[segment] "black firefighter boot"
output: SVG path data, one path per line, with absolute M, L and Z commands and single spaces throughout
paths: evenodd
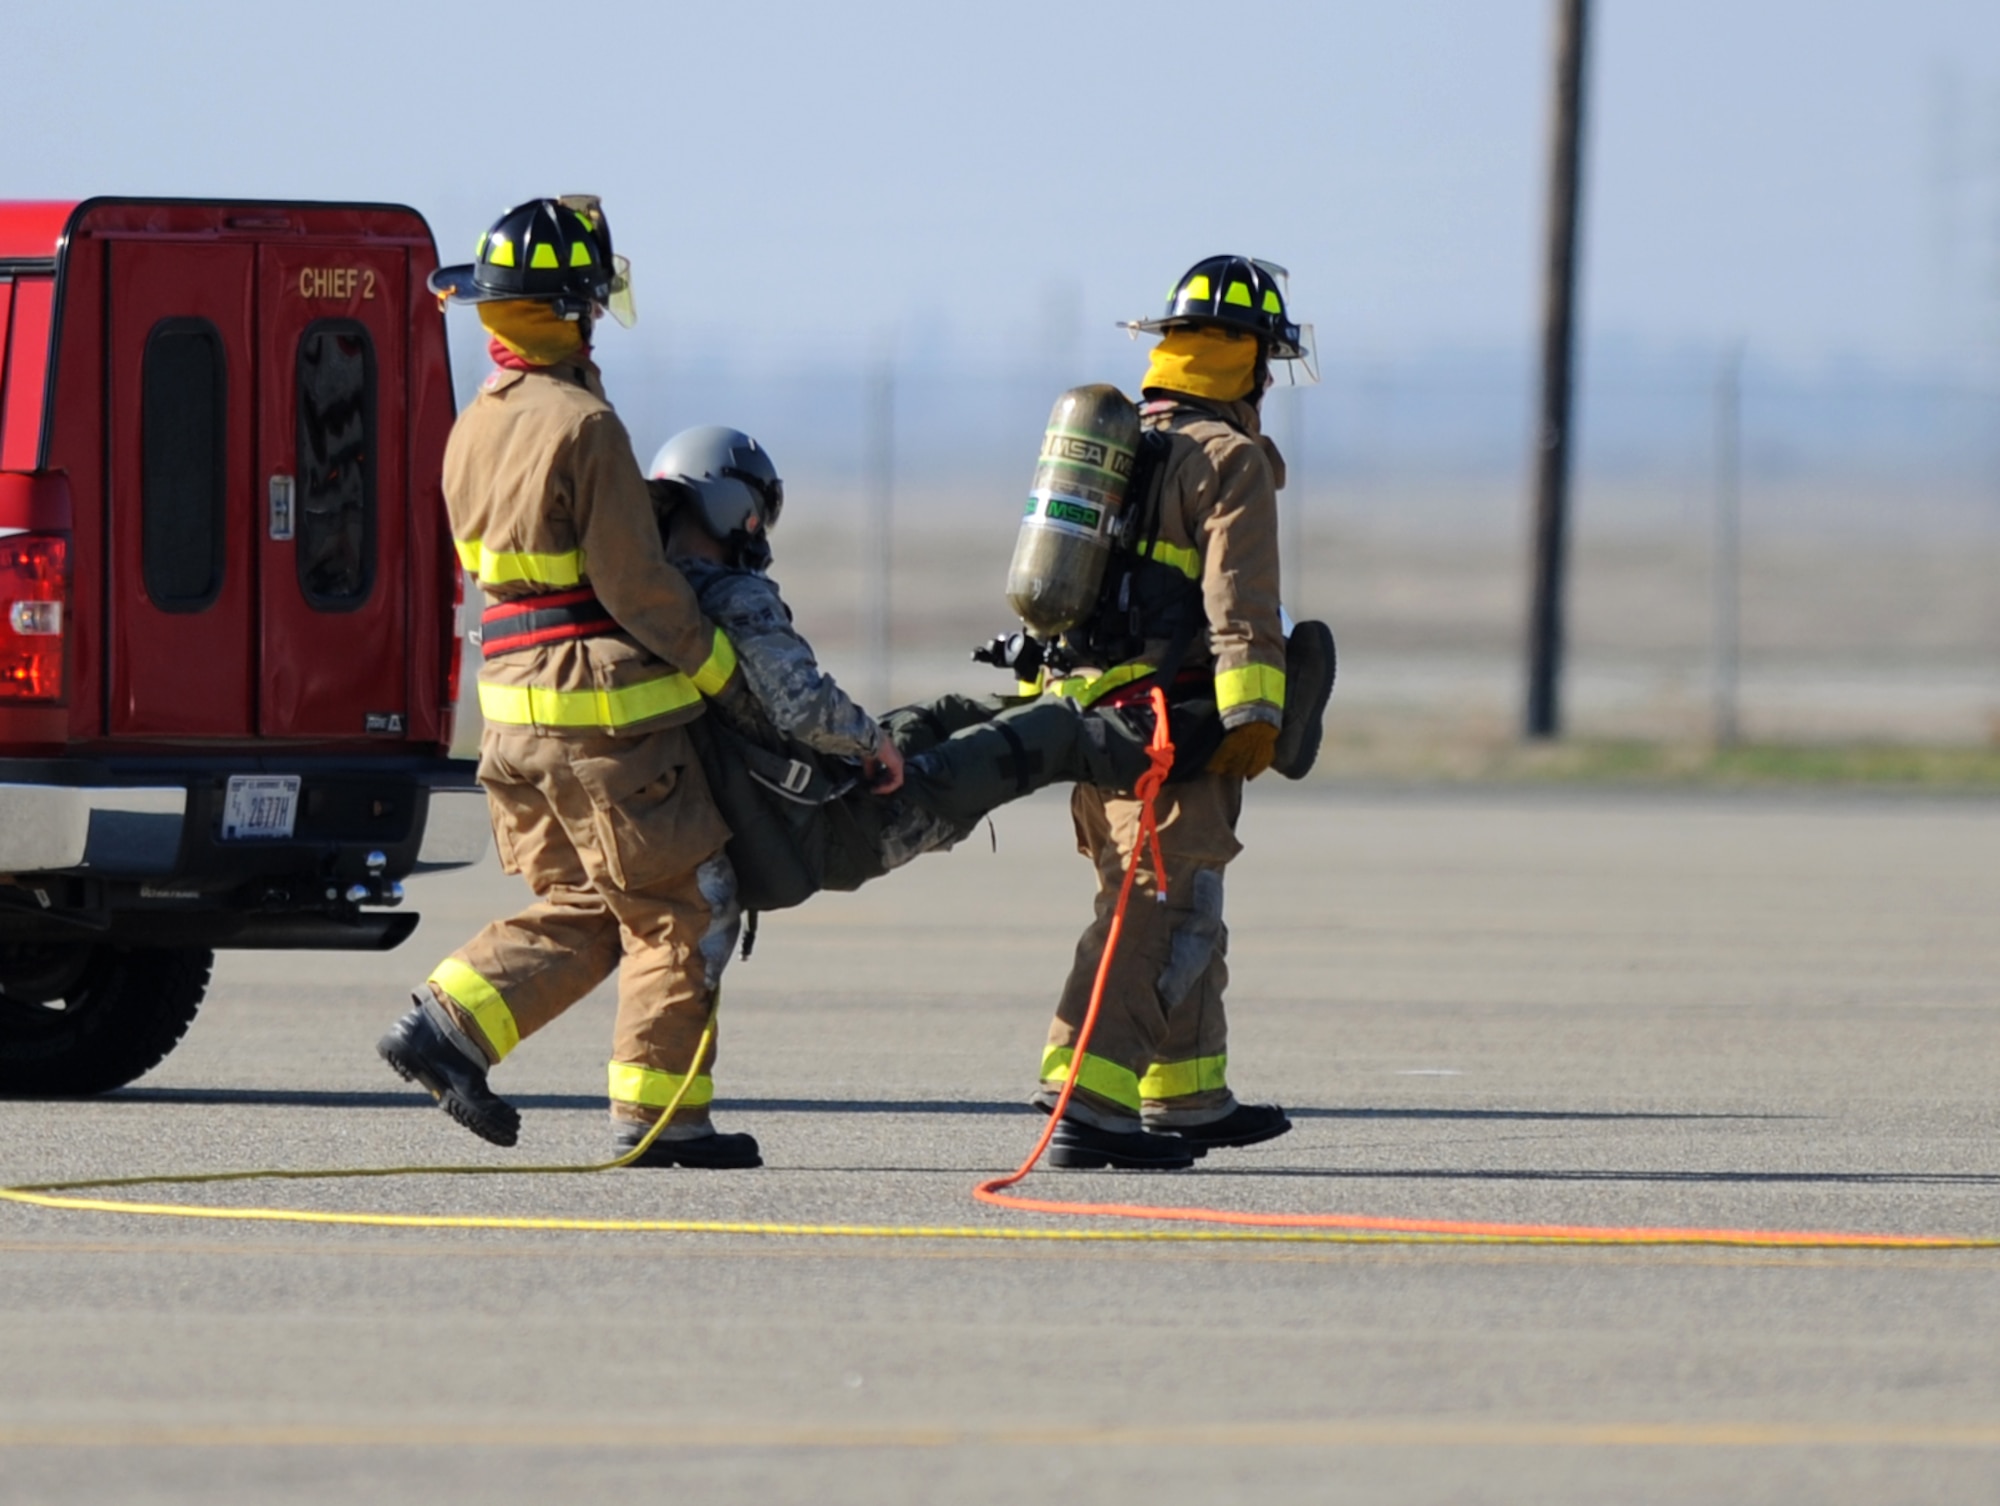
M 427 1089 L 447 1113 L 469 1131 L 498 1146 L 511 1147 L 517 1143 L 520 1120 L 518 1110 L 488 1089 L 485 1058 L 468 1056 L 469 1041 L 463 1048 L 434 1020 L 422 994 L 415 994 L 415 1006 L 378 1041 L 378 1053 L 403 1078 Z
M 670 1138 L 671 1126 L 630 1166 L 637 1167 L 659 1167 L 676 1166 L 704 1169 L 749 1169 L 763 1166 L 758 1141 L 749 1133 L 723 1133 L 714 1131 L 690 1137 Z M 619 1159 L 630 1152 L 651 1129 L 651 1124 L 617 1120 L 614 1135 L 614 1156 Z
M 1147 1121 L 1151 1131 L 1182 1140 L 1198 1157 L 1210 1149 L 1245 1147 L 1277 1138 L 1292 1129 L 1291 1120 L 1278 1105 L 1254 1105 L 1237 1103 L 1225 1117 L 1204 1123 L 1190 1124 L 1165 1122 L 1157 1115 Z
M 1068 1113 L 1056 1128 L 1048 1146 L 1050 1166 L 1068 1169 L 1095 1169 L 1108 1168 L 1166 1171 L 1190 1169 L 1199 1153 L 1173 1136 L 1154 1134 L 1142 1130 L 1112 1131 L 1083 1122 Z
M 1285 703 L 1280 733 L 1275 748 L 1272 767 L 1285 778 L 1296 780 L 1304 777 L 1314 764 L 1321 744 L 1324 712 L 1334 685 L 1337 665 L 1335 643 L 1330 629 L 1322 622 L 1308 621 L 1295 624 L 1287 640 Z

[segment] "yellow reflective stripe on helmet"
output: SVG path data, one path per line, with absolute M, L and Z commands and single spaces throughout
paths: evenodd
M 1156 1063 L 1139 1079 L 1139 1090 L 1143 1099 L 1157 1101 L 1223 1089 L 1226 1085 L 1226 1054 L 1171 1063 Z
M 570 267 L 591 266 L 594 260 L 592 251 L 588 242 L 579 239 L 571 245 L 569 263 Z
M 512 242 L 498 236 L 493 236 L 487 258 L 488 265 L 513 268 L 516 264 L 515 248 Z
M 559 267 L 560 263 L 554 247 L 545 242 L 535 246 L 531 255 L 530 266 L 537 269 L 554 269 Z
M 692 685 L 704 695 L 714 695 L 724 687 L 738 666 L 732 643 L 721 629 L 717 628 L 714 633 L 713 650 L 710 657 L 692 676 Z
M 685 1075 L 614 1061 L 609 1064 L 608 1075 L 609 1097 L 615 1102 L 661 1108 L 671 1102 L 685 1080 Z M 713 1100 L 713 1081 L 707 1073 L 697 1075 L 679 1106 L 684 1109 L 708 1106 Z
M 1228 287 L 1223 299 L 1224 303 L 1246 307 L 1253 307 L 1253 302 L 1249 286 L 1241 282 L 1231 282 Z
M 1188 299 L 1206 299 L 1210 297 L 1211 289 L 1210 280 L 1206 274 L 1191 277 L 1179 291 L 1181 295 Z
M 556 587 L 573 587 L 582 583 L 587 577 L 583 552 L 579 550 L 556 553 L 488 550 L 480 540 L 455 541 L 455 548 L 461 564 L 476 575 L 484 585 L 494 585 L 525 582 Z
M 1089 675 L 1075 676 L 1053 682 L 1047 688 L 1047 692 L 1076 701 L 1079 706 L 1087 707 L 1105 695 L 1142 679 L 1154 672 L 1154 667 L 1143 663 L 1126 664 L 1094 676 Z
M 1218 673 L 1216 677 L 1216 700 L 1218 711 L 1225 712 L 1237 706 L 1253 702 L 1265 702 L 1281 709 L 1285 703 L 1285 676 L 1282 670 L 1271 666 L 1254 664 Z
M 1108 1060 L 1086 1052 L 1077 1075 L 1078 1086 L 1136 1113 L 1140 1106 L 1139 1078 L 1135 1073 Z M 1074 1053 L 1071 1047 L 1047 1046 L 1042 1059 L 1040 1077 L 1044 1083 L 1060 1083 L 1070 1078 Z
M 489 1045 L 500 1059 L 504 1059 L 519 1043 L 520 1035 L 516 1020 L 498 990 L 474 969 L 454 958 L 449 958 L 437 965 L 427 981 L 472 1016 Z
M 621 729 L 698 704 L 702 696 L 687 676 L 675 673 L 613 689 L 560 690 L 538 686 L 498 685 L 482 681 L 478 685 L 479 707 L 487 722 L 518 726 Z
M 1144 547 L 1140 552 L 1155 560 L 1178 570 L 1191 580 L 1199 579 L 1201 571 L 1201 555 L 1193 548 L 1175 545 L 1161 540 L 1156 540 Z
M 1267 313 L 1282 314 L 1283 308 L 1281 300 L 1275 289 L 1267 289 L 1263 295 L 1262 304 L 1262 311 Z

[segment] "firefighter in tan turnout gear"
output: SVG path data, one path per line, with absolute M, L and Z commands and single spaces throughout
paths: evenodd
M 1153 903 L 1150 865 L 1143 866 L 1087 1054 L 1077 1061 L 1073 1048 L 1101 959 L 1123 873 L 1137 840 L 1141 805 L 1113 790 L 1078 784 L 1071 805 L 1080 849 L 1098 869 L 1096 915 L 1079 942 L 1043 1057 L 1036 1103 L 1050 1109 L 1066 1077 L 1076 1076 L 1076 1093 L 1052 1141 L 1052 1165 L 1181 1169 L 1211 1148 L 1251 1145 L 1291 1128 L 1282 1108 L 1238 1103 L 1226 1081 L 1224 871 L 1242 849 L 1235 833 L 1245 785 L 1274 764 L 1296 778 L 1299 738 L 1309 735 L 1316 752 L 1318 719 L 1331 686 L 1331 638 L 1318 623 L 1288 685 L 1286 632 L 1280 608 L 1277 492 L 1284 482 L 1283 458 L 1260 428 L 1259 406 L 1274 361 L 1300 362 L 1311 379 L 1309 335 L 1288 316 L 1282 269 L 1252 259 L 1223 255 L 1198 262 L 1176 284 L 1163 317 L 1128 326 L 1162 335 L 1143 382 L 1141 462 L 1127 500 L 1129 574 L 1108 582 L 1094 617 L 1064 638 L 1082 669 L 1045 687 L 1087 706 L 1141 708 L 1149 681 L 1164 682 L 1170 701 L 1213 702 L 1221 738 L 1196 775 L 1167 783 L 1158 804 L 1168 903 Z
M 496 1145 L 516 1142 L 520 1115 L 486 1086 L 488 1070 L 616 970 L 620 995 L 608 1080 L 616 1146 L 629 1151 L 693 1072 L 681 1107 L 639 1164 L 738 1167 L 761 1165 L 755 1139 L 710 1125 L 710 1062 L 693 1060 L 739 925 L 734 879 L 723 850 L 730 834 L 712 801 L 686 728 L 708 697 L 741 694 L 732 648 L 664 557 L 646 483 L 589 353 L 593 321 L 604 310 L 630 323 L 629 276 L 595 199 L 533 200 L 507 212 L 479 240 L 473 264 L 439 269 L 429 285 L 442 299 L 475 305 L 497 365 L 450 434 L 443 485 L 458 555 L 486 592 L 478 696 L 485 724 L 480 761 L 502 867 L 527 879 L 536 901 L 517 916 L 491 923 L 437 967 L 378 1048 L 393 1069 L 428 1088 L 456 1121 Z

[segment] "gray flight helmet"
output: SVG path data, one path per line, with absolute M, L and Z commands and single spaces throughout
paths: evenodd
M 783 506 L 783 483 L 767 451 L 752 437 L 732 427 L 711 425 L 687 429 L 670 438 L 655 455 L 648 473 L 653 480 L 668 483 L 687 501 L 691 501 L 704 528 L 715 538 L 729 544 L 747 564 L 769 562 L 768 532 L 777 524 Z

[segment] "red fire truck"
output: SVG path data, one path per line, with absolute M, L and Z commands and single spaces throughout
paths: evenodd
M 442 316 L 423 284 L 438 260 L 428 225 L 410 208 L 381 205 L 99 198 L 80 202 L 0 204 L 0 1093 L 81 1094 L 118 1087 L 155 1066 L 182 1037 L 205 992 L 216 948 L 389 949 L 408 937 L 418 918 L 397 907 L 409 872 L 476 861 L 487 837 L 471 764 L 448 758 L 461 649 L 456 608 L 462 587 L 440 494 L 441 457 L 454 410 Z

